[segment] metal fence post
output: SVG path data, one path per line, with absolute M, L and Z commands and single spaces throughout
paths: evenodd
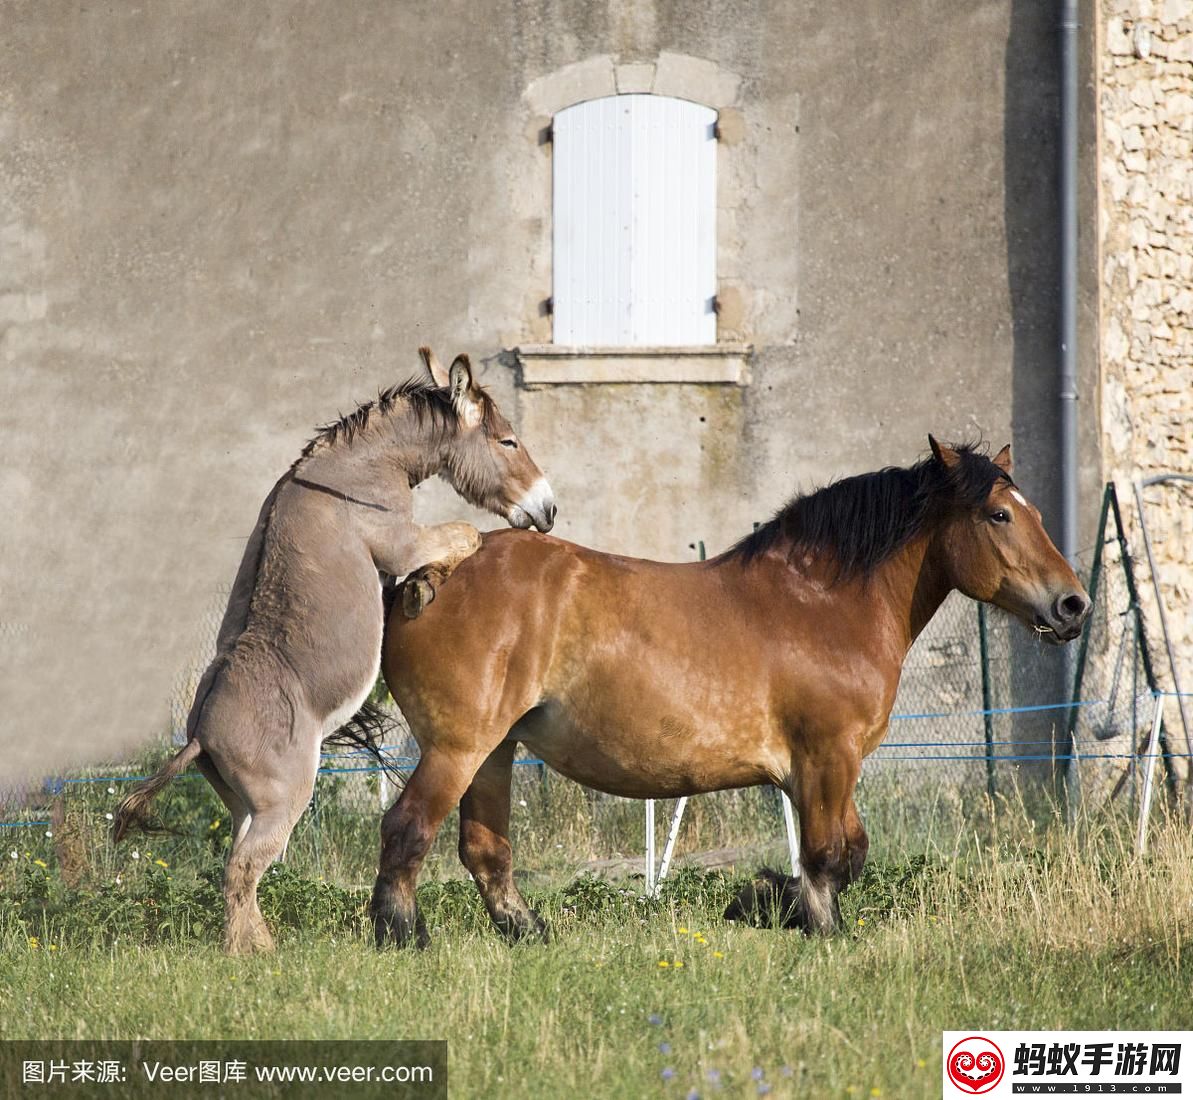
M 982 698 L 986 760 L 987 795 L 992 801 L 995 797 L 996 788 L 993 734 L 992 698 L 987 629 L 987 612 L 985 603 L 978 602 L 978 616 Z
M 1112 481 L 1107 487 L 1112 512 L 1114 517 L 1127 590 L 1130 602 L 1136 609 L 1136 618 L 1140 647 L 1139 652 L 1149 689 L 1153 692 L 1159 691 L 1159 684 L 1152 664 L 1146 626 L 1138 591 L 1135 583 L 1133 558 L 1127 541 L 1115 485 Z M 1169 750 L 1165 724 L 1162 718 L 1158 736 L 1167 789 L 1171 797 L 1176 795 L 1176 771 Z
M 1078 713 L 1077 705 L 1082 687 L 1090 637 L 1092 632 L 1095 616 L 1091 612 L 1082 631 L 1071 686 L 1070 705 L 1065 726 L 1067 742 L 1070 746 L 1074 743 Z M 1104 491 L 1087 590 L 1096 609 L 1098 598 L 1098 586 L 1101 574 L 1106 527 L 1114 486 L 1108 483 Z

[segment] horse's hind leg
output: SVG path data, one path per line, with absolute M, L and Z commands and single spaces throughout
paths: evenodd
M 494 925 L 509 940 L 516 941 L 526 937 L 548 940 L 548 926 L 527 904 L 514 882 L 512 872 L 512 852 L 509 840 L 510 789 L 516 742 L 506 742 L 499 746 L 480 768 L 461 800 L 459 854 L 462 862 L 474 879 Z
M 398 799 L 383 818 L 380 865 L 371 903 L 376 944 L 379 948 L 391 943 L 403 945 L 414 936 L 420 948 L 428 943 L 426 929 L 417 910 L 415 891 L 418 874 L 443 819 L 459 801 L 485 756 L 485 752 L 451 752 L 433 747 L 425 747 L 418 765 Z

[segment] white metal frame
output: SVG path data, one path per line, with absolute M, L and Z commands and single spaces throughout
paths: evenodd
M 655 800 L 651 799 L 646 800 L 645 876 L 647 896 L 657 897 L 662 883 L 670 872 L 676 843 L 688 800 L 687 795 L 679 798 L 674 809 L 661 861 L 656 870 L 656 846 L 655 833 L 656 823 Z M 785 792 L 781 792 L 783 814 L 792 874 L 796 878 L 800 875 L 798 834 L 792 803 Z

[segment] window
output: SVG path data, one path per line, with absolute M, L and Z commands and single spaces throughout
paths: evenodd
M 588 100 L 560 110 L 553 118 L 553 337 L 556 345 L 603 347 L 680 347 L 716 344 L 716 110 L 686 100 L 653 94 L 627 94 Z

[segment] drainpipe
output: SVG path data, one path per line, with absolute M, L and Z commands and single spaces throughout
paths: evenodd
M 1058 152 L 1059 206 L 1059 277 L 1060 285 L 1058 378 L 1059 416 L 1059 453 L 1061 484 L 1060 551 L 1075 568 L 1078 548 L 1077 385 L 1076 359 L 1077 345 L 1077 204 L 1078 0 L 1060 0 L 1060 78 Z M 1057 740 L 1058 751 L 1065 759 L 1062 781 L 1068 818 L 1074 820 L 1081 797 L 1074 736 L 1066 729 Z M 1064 689 L 1067 694 L 1075 684 L 1076 661 L 1070 646 L 1064 658 Z
M 1059 190 L 1060 254 L 1059 432 L 1061 483 L 1061 552 L 1073 564 L 1079 545 L 1078 522 L 1077 370 L 1077 254 L 1078 232 L 1077 172 L 1078 90 L 1078 0 L 1060 0 L 1060 49 Z

